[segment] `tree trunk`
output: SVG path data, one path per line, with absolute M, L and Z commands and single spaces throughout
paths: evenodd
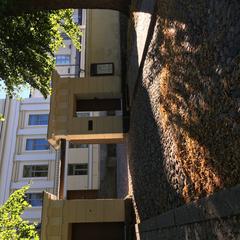
M 131 0 L 54 0 L 48 1 L 50 0 L 9 0 L 5 10 L 6 15 L 10 16 L 11 15 L 18 15 L 24 13 L 29 13 L 37 11 L 64 9 L 70 8 L 77 9 L 81 8 L 82 9 L 107 9 L 116 10 L 124 13 L 128 13 Z

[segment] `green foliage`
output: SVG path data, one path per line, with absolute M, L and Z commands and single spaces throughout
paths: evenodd
M 0 239 L 3 240 L 30 240 L 34 239 L 36 240 L 40 239 L 36 231 L 36 227 L 35 224 L 29 224 L 29 222 L 28 221 L 24 221 L 21 217 L 21 215 L 27 207 L 30 207 L 29 203 L 25 200 L 25 194 L 28 189 L 29 189 L 29 184 L 21 189 L 16 191 L 12 194 L 4 205 L 0 207 Z
M 7 17 L 1 16 L 1 10 L 0 13 L 0 79 L 2 79 L 6 85 L 7 93 L 11 96 L 18 87 L 20 85 L 28 83 L 34 88 L 40 90 L 45 97 L 51 92 L 50 85 L 51 75 L 55 65 L 54 53 L 57 51 L 60 46 L 63 46 L 63 40 L 60 33 L 65 33 L 70 37 L 77 48 L 80 49 L 80 44 L 79 40 L 81 35 L 80 28 L 73 22 L 72 18 L 73 10 L 67 9 L 68 10 L 47 11 L 21 15 L 22 16 L 11 16 Z
M 0 122 L 6 121 L 5 120 L 5 119 L 3 115 L 1 113 L 0 116 Z

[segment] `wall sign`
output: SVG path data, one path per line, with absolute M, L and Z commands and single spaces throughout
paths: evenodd
M 93 63 L 95 64 L 91 64 L 91 70 L 90 68 L 91 74 L 91 76 L 99 76 L 110 75 L 114 75 L 114 64 L 112 63 Z

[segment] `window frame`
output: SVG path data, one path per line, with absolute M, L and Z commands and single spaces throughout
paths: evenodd
M 55 56 L 55 60 L 56 66 L 69 65 L 71 65 L 71 55 L 69 54 L 56 54 Z M 62 62 L 65 62 L 63 63 L 58 63 L 57 60 L 58 56 L 60 59 L 61 57 L 64 58 L 64 57 L 67 58 L 68 56 L 69 62 L 66 62 L 62 60 Z
M 25 195 L 26 200 L 32 207 L 33 208 L 41 208 L 43 205 L 43 192 L 27 192 Z M 39 205 L 32 205 L 30 201 L 29 203 L 29 197 L 27 197 L 31 194 L 41 195 L 41 204 Z
M 49 165 L 48 163 L 36 164 L 32 164 L 28 163 L 30 164 L 23 164 L 22 169 L 22 179 L 47 179 L 49 174 Z M 27 167 L 29 166 L 30 167 L 46 166 L 47 166 L 46 176 L 29 176 L 25 177 L 24 174 L 24 168 Z M 30 173 L 34 173 L 34 170 L 30 170 Z M 38 170 L 35 170 L 35 175 L 37 171 Z
M 88 163 L 76 163 L 78 164 L 74 163 L 70 163 L 69 165 L 68 163 L 67 176 L 84 176 L 88 175 Z M 80 165 L 85 166 L 87 167 L 84 169 L 80 169 L 82 168 L 77 169 L 76 166 L 82 166 Z M 76 174 L 77 171 L 86 171 L 86 173 L 82 174 Z M 68 167 L 72 166 L 73 167 L 72 172 L 71 174 L 70 171 L 71 169 Z
M 49 113 L 29 113 L 27 117 L 27 125 L 31 127 L 44 126 L 48 126 L 49 120 Z M 30 117 L 33 116 L 39 116 L 37 117 L 42 116 L 46 116 L 47 114 L 47 123 L 45 124 L 30 124 Z
M 27 138 L 26 136 L 24 147 L 24 151 L 27 152 L 34 152 L 38 151 L 43 152 L 43 151 L 47 152 L 45 151 L 50 151 L 50 145 L 47 140 L 46 137 L 43 136 L 39 137 L 34 137 L 28 136 Z M 27 146 L 28 140 L 39 140 L 42 139 L 46 140 L 46 141 L 48 144 L 48 149 L 27 149 Z
M 49 126 L 47 125 L 30 125 L 28 124 L 29 120 L 29 116 L 32 115 L 48 114 L 49 116 L 49 111 L 47 110 L 40 110 L 34 111 L 28 110 L 30 111 L 26 111 L 26 113 L 24 115 L 24 121 L 22 126 L 20 127 L 28 129 L 31 128 L 46 128 Z

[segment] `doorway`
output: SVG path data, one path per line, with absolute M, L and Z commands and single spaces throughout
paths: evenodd
M 124 223 L 120 222 L 114 223 L 116 222 L 112 223 L 73 223 L 72 226 L 72 236 L 71 240 L 124 240 Z

